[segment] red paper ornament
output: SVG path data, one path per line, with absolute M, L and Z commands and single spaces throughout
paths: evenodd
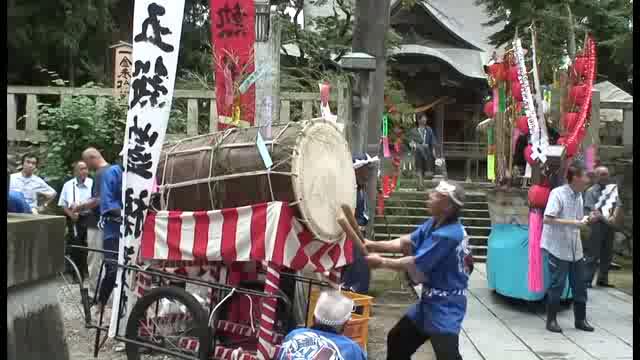
M 519 81 L 519 77 L 518 66 L 514 65 L 513 65 L 509 67 L 507 77 L 509 81 L 514 82 Z
M 505 65 L 502 63 L 494 63 L 494 64 L 487 66 L 489 75 L 495 79 L 497 81 L 504 81 L 506 78 L 506 74 Z
M 532 146 L 530 143 L 524 150 L 524 156 L 526 161 L 531 165 L 535 165 L 536 163 L 536 161 L 531 157 L 532 155 Z
M 580 77 L 585 76 L 587 68 L 588 58 L 582 55 L 576 56 L 576 59 L 574 60 L 573 69 L 578 76 Z
M 518 102 L 515 104 L 515 108 L 516 114 L 521 114 L 522 112 L 523 107 L 523 103 L 522 102 Z
M 567 133 L 572 133 L 574 129 L 580 114 L 578 113 L 573 112 L 570 112 L 563 114 L 563 124 L 564 128 Z
M 570 87 L 569 92 L 569 99 L 571 103 L 580 106 L 584 104 L 587 99 L 589 87 L 585 84 L 580 84 L 578 85 L 574 85 Z
M 516 122 L 516 126 L 519 131 L 523 134 L 528 134 L 529 132 L 528 120 L 527 116 L 521 116 L 517 118 Z
M 535 184 L 529 190 L 528 194 L 529 206 L 532 208 L 538 208 L 542 209 L 545 208 L 548 201 L 551 189 L 543 185 Z
M 511 94 L 515 100 L 519 102 L 523 100 L 522 92 L 522 88 L 520 82 L 518 81 L 513 81 L 515 82 L 511 82 Z
M 484 112 L 487 117 L 491 118 L 495 117 L 495 107 L 494 103 L 495 99 L 493 99 L 484 104 Z

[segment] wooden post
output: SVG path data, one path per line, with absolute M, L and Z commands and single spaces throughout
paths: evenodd
M 187 122 L 186 126 L 187 136 L 194 136 L 198 135 L 198 99 L 187 99 Z
M 302 103 L 302 120 L 308 120 L 313 118 L 313 102 L 309 100 L 303 100 Z
M 631 156 L 633 151 L 633 108 L 624 108 L 623 111 L 623 140 L 624 152 L 625 156 Z
M 214 132 L 218 130 L 218 117 L 217 106 L 215 98 L 210 99 L 210 104 L 209 125 L 209 132 Z
M 268 41 L 264 42 L 257 41 L 254 45 L 256 69 L 264 65 L 268 70 L 266 74 L 255 82 L 255 87 L 256 106 L 255 117 L 255 126 L 263 126 L 269 123 L 273 123 L 279 113 L 280 105 L 280 55 L 281 33 L 278 16 L 273 10 L 270 14 L 270 19 L 269 36 Z
M 17 114 L 16 95 L 8 93 L 7 96 L 7 139 L 13 139 L 16 137 L 17 123 Z
M 35 133 L 38 128 L 38 108 L 37 95 L 31 94 L 27 94 L 26 99 L 26 120 L 25 131 L 28 136 Z
M 279 123 L 288 123 L 290 120 L 290 101 L 288 100 L 282 100 L 281 102 Z

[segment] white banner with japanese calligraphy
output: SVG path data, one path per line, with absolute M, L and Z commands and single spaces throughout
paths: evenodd
M 154 183 L 162 145 L 164 140 L 172 102 L 182 26 L 184 6 L 184 0 L 136 0 L 134 5 L 133 40 L 133 70 L 129 95 L 129 109 L 124 137 L 123 162 L 124 169 L 122 194 L 123 216 L 118 261 L 119 265 L 132 265 L 136 260 L 142 233 L 142 229 Z M 121 315 L 118 334 L 122 336 L 126 328 L 126 321 L 136 300 L 133 290 L 134 283 L 131 272 L 119 266 L 117 274 L 116 288 L 114 292 L 113 307 L 109 332 L 110 337 L 115 336 L 117 319 Z

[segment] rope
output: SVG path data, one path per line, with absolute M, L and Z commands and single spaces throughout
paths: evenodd
M 236 288 L 232 288 L 232 289 L 229 294 L 226 295 L 214 308 L 211 312 L 208 323 L 209 326 L 213 326 L 212 321 L 213 323 L 213 317 L 218 308 L 230 297 L 233 295 L 236 290 Z

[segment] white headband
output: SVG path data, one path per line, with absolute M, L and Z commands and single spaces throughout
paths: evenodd
M 456 186 L 447 182 L 443 180 L 438 185 L 435 189 L 436 192 L 440 193 L 445 194 L 455 203 L 460 207 L 464 206 L 464 203 L 456 197 Z

